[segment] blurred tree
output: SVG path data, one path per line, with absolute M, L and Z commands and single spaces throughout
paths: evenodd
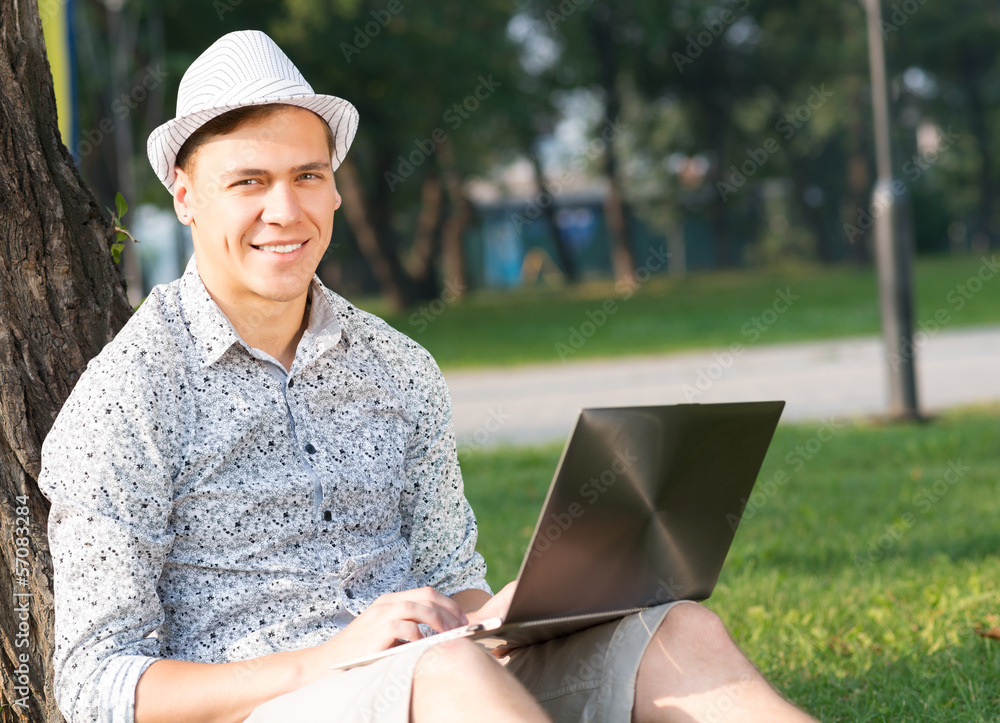
M 347 97 L 359 108 L 361 123 L 357 140 L 338 179 L 355 200 L 344 207 L 346 218 L 382 289 L 399 308 L 438 295 L 441 286 L 433 261 L 440 249 L 442 272 L 452 290 L 466 288 L 462 236 L 474 214 L 465 193 L 464 180 L 469 174 L 484 172 L 515 144 L 517 136 L 512 117 L 520 116 L 517 80 L 520 73 L 516 50 L 506 31 L 514 5 L 508 0 L 488 0 L 477 5 L 474 13 L 458 4 L 411 4 L 400 1 L 345 0 L 332 7 L 319 0 L 300 0 L 287 5 L 286 14 L 269 24 L 276 41 L 286 46 L 314 87 Z
M 640 3 L 636 23 L 642 30 L 635 45 L 636 87 L 647 103 L 671 107 L 682 116 L 671 152 L 708 163 L 705 182 L 714 186 L 715 193 L 688 194 L 688 206 L 696 211 L 701 205 L 712 221 L 719 265 L 739 263 L 734 244 L 747 227 L 746 216 L 765 216 L 758 240 L 774 242 L 775 253 L 817 256 L 824 261 L 838 258 L 845 241 L 840 237 L 838 215 L 867 203 L 869 150 L 857 131 L 866 108 L 853 101 L 865 87 L 859 80 L 867 73 L 863 14 L 857 5 L 836 0 L 817 0 L 806 5 L 799 0 L 776 0 L 760 7 L 745 0 L 724 2 L 689 0 L 668 5 Z M 844 203 L 848 177 L 855 179 L 856 203 Z M 790 205 L 786 210 L 768 200 L 776 193 L 786 196 Z M 767 184 L 772 179 L 789 179 L 788 186 Z M 853 176 L 844 171 L 847 166 L 856 167 Z M 803 233 L 813 240 L 803 246 Z
M 630 70 L 622 64 L 620 35 L 629 16 L 629 3 L 597 2 L 593 4 L 575 0 L 529 0 L 521 4 L 521 14 L 532 19 L 533 32 L 555 50 L 548 62 L 538 64 L 535 74 L 550 94 L 585 89 L 599 99 L 602 109 L 601 118 L 592 131 L 592 141 L 603 148 L 600 172 L 608 185 L 604 198 L 604 215 L 609 241 L 609 253 L 614 274 L 619 281 L 630 281 L 636 269 L 628 220 L 630 212 L 623 190 L 623 181 L 618 148 L 622 140 L 606 129 L 617 128 L 622 113 L 622 85 Z M 558 232 L 555 236 L 562 255 L 567 255 Z M 536 173 L 542 179 L 541 164 L 536 163 Z
M 400 309 L 439 294 L 443 274 L 453 294 L 466 287 L 462 238 L 475 213 L 465 194 L 465 180 L 471 173 L 484 173 L 524 144 L 531 118 L 520 83 L 523 75 L 515 46 L 506 31 L 514 6 L 513 0 L 488 0 L 471 12 L 457 3 L 422 5 L 399 0 L 312 0 L 244 2 L 240 0 L 166 0 L 161 4 L 166 34 L 171 40 L 167 63 L 171 73 L 170 104 L 182 71 L 208 45 L 227 31 L 249 28 L 264 30 L 282 46 L 317 91 L 341 95 L 356 105 L 362 118 L 357 139 L 336 177 L 345 199 L 343 215 L 351 231 L 350 236 L 383 293 Z M 345 246 L 336 243 L 337 229 L 330 253 L 349 263 Z
M 969 164 L 956 161 L 941 164 L 953 177 L 945 192 L 953 201 L 953 213 L 959 217 L 971 212 L 972 235 L 980 234 L 980 246 L 995 246 L 1000 239 L 1000 212 L 996 200 L 1000 185 L 1000 144 L 996 140 L 996 130 L 1000 125 L 1000 53 L 997 48 L 1000 35 L 1000 6 L 992 0 L 955 0 L 946 5 L 912 2 L 895 3 L 885 13 L 883 28 L 888 54 L 895 59 L 902 81 L 897 85 L 916 99 L 912 129 L 919 130 L 921 113 L 939 128 L 939 136 L 914 149 L 918 157 L 902 159 L 911 163 L 910 181 L 920 180 L 927 168 L 938 165 L 941 153 L 971 156 Z M 957 186 L 965 186 L 974 198 L 975 209 L 961 209 L 960 190 Z

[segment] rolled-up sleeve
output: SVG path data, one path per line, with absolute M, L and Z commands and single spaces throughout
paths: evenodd
M 407 450 L 406 463 L 406 487 L 408 494 L 404 496 L 403 535 L 408 537 L 413 558 L 412 573 L 418 584 L 431 586 L 447 595 L 468 589 L 491 591 L 485 579 L 486 564 L 476 549 L 477 526 L 474 514 L 465 496 L 462 478 L 457 456 L 451 413 L 451 399 L 445 380 L 437 365 L 427 352 L 419 348 L 422 364 L 419 375 L 421 382 L 417 406 L 416 425 Z
M 164 612 L 157 593 L 157 583 L 173 538 L 167 531 L 171 500 L 171 438 L 179 421 L 171 418 L 164 378 L 127 339 L 111 344 L 87 367 L 43 443 L 39 488 L 51 502 L 47 529 L 54 568 L 55 622 L 54 683 L 56 702 L 68 722 L 132 723 L 134 716 L 134 691 L 141 673 L 161 656 L 154 631 L 163 623 Z

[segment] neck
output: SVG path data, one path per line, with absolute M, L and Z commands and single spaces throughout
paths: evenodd
M 235 303 L 208 289 L 210 295 L 233 325 L 234 329 L 247 344 L 271 355 L 290 371 L 298 344 L 308 325 L 309 317 L 309 290 L 297 298 L 287 302 L 260 300 L 253 302 Z

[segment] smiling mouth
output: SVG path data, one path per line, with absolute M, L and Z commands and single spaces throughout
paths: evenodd
M 281 245 L 251 246 L 255 249 L 272 253 L 285 254 L 293 252 L 303 246 L 305 242 L 300 243 Z

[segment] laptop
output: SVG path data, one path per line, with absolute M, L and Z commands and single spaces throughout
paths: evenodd
M 411 646 L 431 645 L 457 637 L 481 639 L 489 645 L 511 647 L 543 641 L 678 599 L 705 600 L 711 595 L 784 406 L 782 401 L 582 409 L 565 446 L 519 571 L 517 586 L 506 617 L 452 630 L 340 665 L 334 669 L 359 666 Z

